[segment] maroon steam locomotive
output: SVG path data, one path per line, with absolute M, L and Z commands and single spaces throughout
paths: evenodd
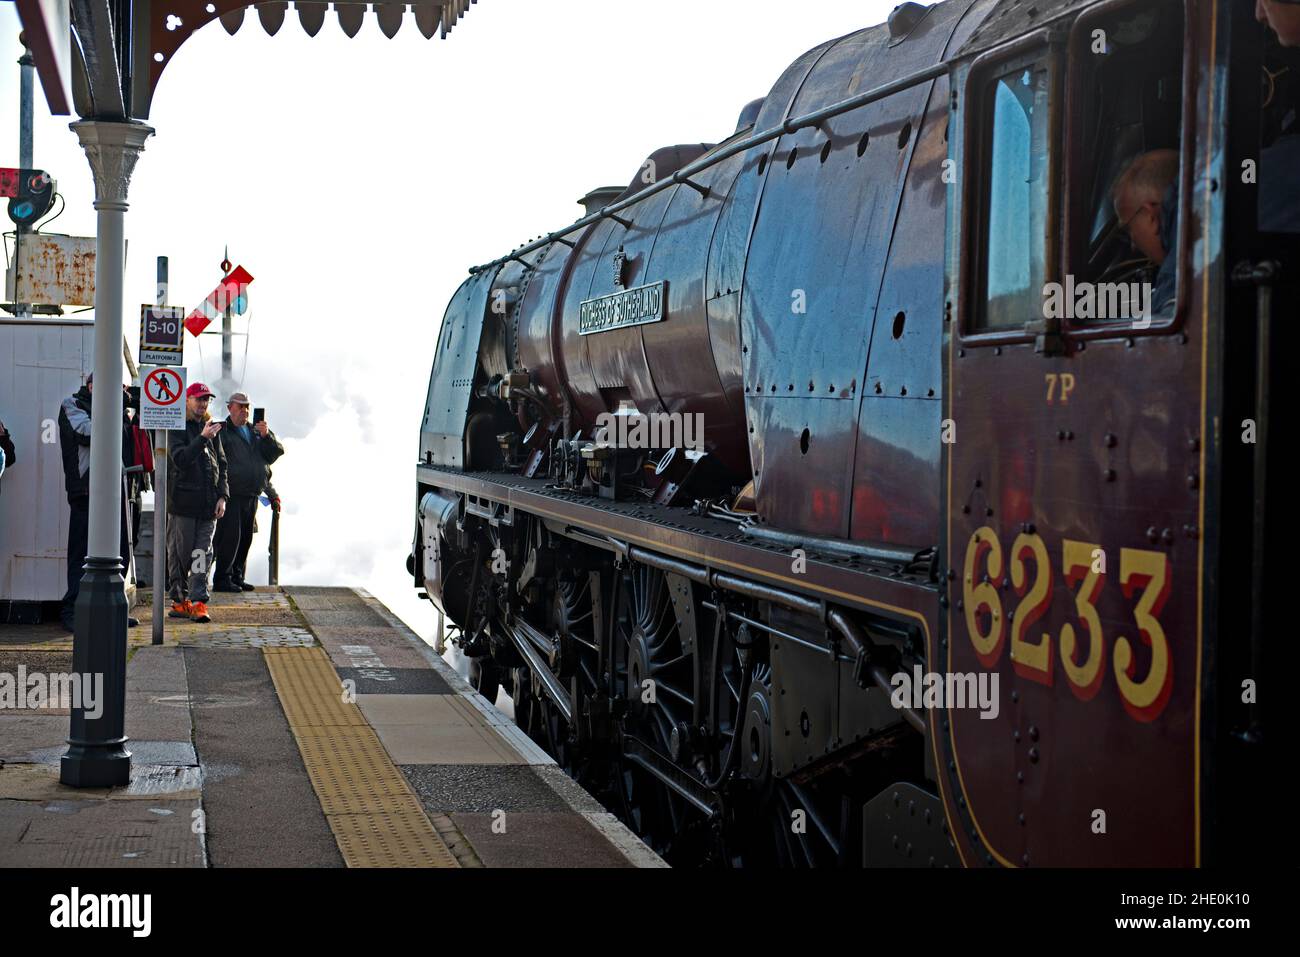
M 455 624 L 482 694 L 510 692 L 517 720 L 560 764 L 672 863 L 815 865 L 1194 865 L 1262 856 L 1267 825 L 1256 805 L 1276 785 L 1270 752 L 1287 739 L 1277 695 L 1260 694 L 1264 674 L 1283 674 L 1294 653 L 1269 626 L 1280 621 L 1280 522 L 1268 522 L 1270 366 L 1293 333 L 1273 316 L 1296 313 L 1299 267 L 1298 56 L 1237 0 L 952 0 L 898 6 L 887 23 L 822 44 L 795 61 L 724 142 L 659 149 L 625 188 L 593 191 L 580 220 L 472 271 L 443 318 L 421 432 L 413 577 Z M 1163 199 L 1120 221 L 1115 185 L 1136 155 L 1176 155 Z M 1117 309 L 1113 291 L 1159 284 L 1157 263 L 1134 248 L 1141 215 L 1160 216 L 1172 299 L 1167 308 Z

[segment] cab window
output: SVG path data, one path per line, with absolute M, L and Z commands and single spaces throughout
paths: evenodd
M 1050 74 L 1045 64 L 1031 59 L 1010 68 L 1002 67 L 982 89 L 985 114 L 981 129 L 987 131 L 982 196 L 982 235 L 979 242 L 981 290 L 978 327 L 981 331 L 1018 330 L 1041 315 L 1042 293 L 1046 270 L 1046 238 L 1050 185 L 1050 125 L 1049 107 Z
M 1072 111 L 1067 197 L 1072 232 L 1067 260 L 1067 293 L 1074 292 L 1062 316 L 1068 326 L 1085 327 L 1108 324 L 1143 328 L 1172 318 L 1176 312 L 1183 219 L 1183 66 L 1185 47 L 1183 0 L 1160 0 L 1154 3 L 1141 2 L 1081 19 L 1075 29 L 1071 52 L 1071 95 L 1078 108 Z

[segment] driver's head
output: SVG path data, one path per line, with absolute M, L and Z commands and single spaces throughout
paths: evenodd
M 1129 163 L 1118 177 L 1112 190 L 1112 199 L 1121 226 L 1128 234 L 1134 246 L 1145 256 L 1158 265 L 1166 258 L 1167 252 L 1161 239 L 1161 208 L 1164 195 L 1177 176 L 1179 168 L 1179 153 L 1174 149 L 1161 149 L 1140 154 Z
M 1267 24 L 1276 34 L 1281 45 L 1287 47 L 1300 47 L 1300 5 L 1293 2 L 1279 2 L 1279 0 L 1256 0 L 1256 17 L 1259 22 Z

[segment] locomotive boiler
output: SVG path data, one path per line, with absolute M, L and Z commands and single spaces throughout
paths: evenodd
M 588 789 L 674 864 L 876 866 L 1192 865 L 1252 854 L 1264 826 L 1251 806 L 1273 783 L 1282 716 L 1259 683 L 1294 655 L 1267 627 L 1277 616 L 1280 532 L 1268 520 L 1270 363 L 1293 333 L 1273 316 L 1296 309 L 1300 180 L 1296 50 L 1252 18 L 1251 5 L 1219 0 L 950 0 L 899 5 L 886 23 L 822 44 L 795 61 L 720 143 L 669 146 L 646 157 L 628 187 L 592 191 L 581 219 L 473 270 L 446 308 L 421 429 L 412 576 L 455 625 L 479 692 L 511 694 L 517 722 Z M 1125 222 L 1118 213 L 1138 157 L 1172 154 L 1171 180 Z M 1159 284 L 1170 278 L 1168 309 L 1106 312 L 1108 291 Z M 1139 251 L 1145 215 L 1161 226 L 1162 258 Z

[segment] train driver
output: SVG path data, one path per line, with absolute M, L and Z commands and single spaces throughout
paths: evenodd
M 1120 223 L 1135 248 L 1159 267 L 1150 301 L 1152 316 L 1167 316 L 1172 314 L 1176 297 L 1176 256 L 1169 255 L 1177 243 L 1177 180 L 1179 168 L 1179 153 L 1171 149 L 1159 149 L 1140 154 L 1129 162 L 1117 178 L 1112 191 L 1112 199 Z
M 1300 4 L 1295 0 L 1256 0 L 1256 19 L 1274 29 L 1282 46 L 1287 47 L 1300 47 Z

